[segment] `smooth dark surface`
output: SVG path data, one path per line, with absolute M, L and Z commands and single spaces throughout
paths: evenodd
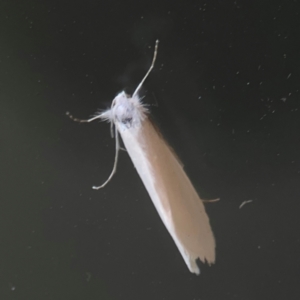
M 0 299 L 115 299 L 227 300 L 299 299 L 300 265 L 299 211 L 300 206 L 299 87 L 300 78 L 299 1 L 196 1 L 8 1 L 0 0 L 0 136 L 1 140 L 0 261 Z M 204 198 L 221 197 L 221 202 L 206 205 L 217 242 L 217 262 L 213 267 L 201 266 L 202 274 L 197 277 L 189 272 L 177 249 L 159 218 L 126 152 L 121 152 L 117 175 L 104 190 L 94 191 L 91 187 L 102 183 L 111 171 L 114 154 L 114 140 L 110 139 L 109 125 L 104 123 L 76 124 L 66 117 L 64 112 L 69 111 L 78 118 L 87 118 L 99 109 L 107 108 L 116 94 L 125 88 L 130 92 L 137 86 L 150 64 L 156 39 L 160 40 L 156 66 L 144 86 L 145 102 L 149 104 L 153 116 L 166 138 L 178 154 L 197 189 Z M 240 203 L 250 199 L 254 201 L 239 209 Z

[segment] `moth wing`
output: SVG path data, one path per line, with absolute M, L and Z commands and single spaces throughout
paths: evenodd
M 164 223 L 175 242 L 191 272 L 198 274 L 201 273 L 196 263 L 197 257 L 203 262 L 210 264 L 215 263 L 215 241 L 211 227 L 203 203 L 185 172 L 181 164 L 168 145 L 149 120 L 147 117 L 143 122 L 141 133 L 138 135 L 139 143 L 143 148 L 150 163 L 149 165 L 154 179 L 154 183 L 152 187 L 148 184 L 144 183 Z

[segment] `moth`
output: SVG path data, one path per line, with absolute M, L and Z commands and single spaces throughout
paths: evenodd
M 112 172 L 106 181 L 101 186 L 93 186 L 94 190 L 103 188 L 112 178 L 116 171 L 120 147 L 119 136 L 121 136 L 126 149 L 160 217 L 179 250 L 190 272 L 200 275 L 200 269 L 197 263 L 198 259 L 210 265 L 215 262 L 215 239 L 204 207 L 203 200 L 198 195 L 177 157 L 149 118 L 148 110 L 141 100 L 138 94 L 144 82 L 153 68 L 157 56 L 158 46 L 158 41 L 156 41 L 152 63 L 148 71 L 134 92 L 131 96 L 122 91 L 113 100 L 110 108 L 86 120 L 76 119 L 67 112 L 70 118 L 78 122 L 91 122 L 98 119 L 109 122 L 111 126 L 111 133 L 115 132 L 115 158 Z

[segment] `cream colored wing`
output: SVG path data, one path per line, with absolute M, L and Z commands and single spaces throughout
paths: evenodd
M 180 163 L 168 145 L 146 117 L 138 127 L 120 131 L 123 141 L 132 160 L 159 214 L 181 253 L 190 271 L 199 275 L 200 271 L 196 263 L 198 257 L 202 262 L 215 263 L 215 241 L 203 203 L 183 169 Z

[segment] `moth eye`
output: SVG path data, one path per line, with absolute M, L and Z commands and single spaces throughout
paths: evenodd
M 132 117 L 129 117 L 122 119 L 122 123 L 126 125 L 127 127 L 131 127 L 132 121 Z

